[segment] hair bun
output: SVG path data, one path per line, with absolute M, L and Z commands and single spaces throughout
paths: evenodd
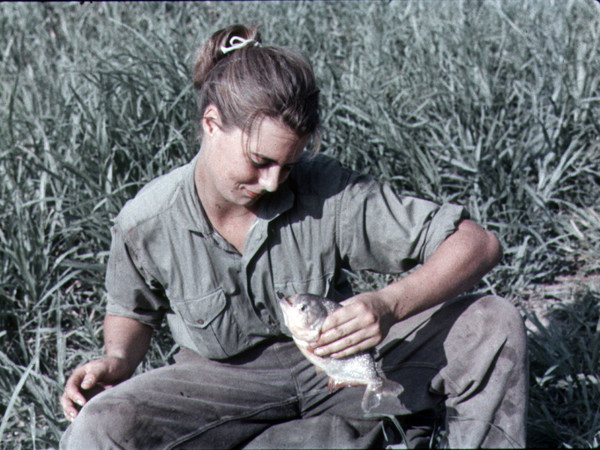
M 199 51 L 196 56 L 194 71 L 194 85 L 198 90 L 201 87 L 208 73 L 218 62 L 226 57 L 236 50 L 247 46 L 254 42 L 254 45 L 261 44 L 261 38 L 258 30 L 258 26 L 247 27 L 239 24 L 235 24 L 215 32 Z

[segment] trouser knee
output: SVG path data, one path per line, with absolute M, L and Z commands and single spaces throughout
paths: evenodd
M 482 321 L 485 325 L 485 329 L 486 333 L 495 333 L 504 338 L 505 345 L 511 348 L 520 355 L 524 355 L 526 348 L 526 331 L 523 318 L 515 306 L 501 297 L 491 295 L 479 299 L 474 305 L 475 307 L 474 314 L 482 316 Z
M 61 440 L 59 448 L 67 450 L 72 449 L 92 448 L 96 449 L 113 448 L 116 443 L 127 448 L 130 438 L 128 431 L 131 427 L 131 420 L 136 417 L 136 408 L 134 403 L 120 399 L 113 399 L 108 396 L 101 395 L 90 400 L 82 409 L 75 420 L 68 428 Z
M 461 341 L 457 350 L 465 350 L 469 348 L 476 348 L 483 344 L 494 346 L 494 344 L 511 347 L 520 354 L 525 353 L 526 333 L 523 318 L 514 305 L 501 297 L 490 295 L 472 301 L 457 319 L 450 334 L 452 338 Z
M 488 296 L 480 298 L 458 299 L 436 313 L 455 318 L 443 345 L 447 363 L 438 376 L 436 382 L 440 382 L 440 377 L 445 380 L 444 390 L 447 395 L 456 396 L 464 395 L 466 391 L 475 389 L 490 376 L 491 371 L 499 371 L 507 376 L 514 371 L 518 373 L 520 378 L 526 376 L 526 335 L 523 320 L 517 309 L 509 302 L 497 296 Z

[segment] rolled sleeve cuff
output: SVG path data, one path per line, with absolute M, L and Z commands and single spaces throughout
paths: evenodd
M 106 313 L 110 315 L 130 318 L 156 329 L 160 328 L 163 320 L 163 314 L 158 312 L 144 313 L 127 308 L 115 301 L 109 295 L 107 298 Z
M 442 204 L 432 218 L 427 228 L 427 231 L 419 260 L 423 261 L 427 260 L 447 238 L 455 232 L 460 222 L 465 219 L 470 218 L 465 208 L 459 205 L 451 204 Z

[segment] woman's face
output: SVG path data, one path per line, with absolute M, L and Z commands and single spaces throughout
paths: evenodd
M 307 138 L 298 138 L 294 132 L 276 120 L 269 118 L 263 119 L 250 135 L 244 133 L 238 128 L 227 130 L 221 128 L 217 111 L 213 118 L 208 108 L 203 120 L 203 169 L 201 180 L 204 198 L 224 207 L 238 206 L 251 207 L 267 192 L 273 192 L 287 178 L 293 165 L 297 163 L 307 142 Z

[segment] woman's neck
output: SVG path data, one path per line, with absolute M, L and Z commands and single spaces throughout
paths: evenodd
M 214 229 L 235 248 L 241 255 L 249 231 L 257 216 L 255 208 L 232 204 L 224 199 L 219 199 L 219 196 L 214 192 L 214 188 L 209 181 L 210 177 L 205 176 L 205 162 L 200 155 L 196 163 L 194 174 L 195 190 L 204 211 L 208 220 Z

